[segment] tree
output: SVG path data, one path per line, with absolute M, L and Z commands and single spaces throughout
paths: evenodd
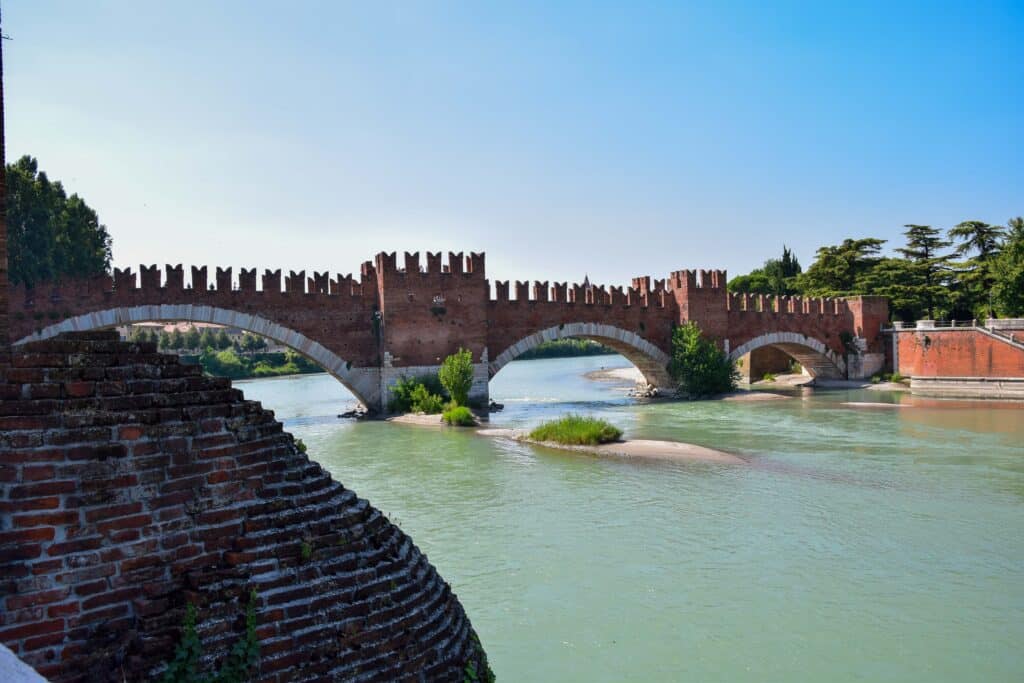
M 220 350 L 225 350 L 232 346 L 231 340 L 224 329 L 222 327 L 217 333 L 214 338 L 215 347 Z
M 23 283 L 30 287 L 41 281 L 92 276 L 109 272 L 111 258 L 111 240 L 105 226 L 100 224 L 97 214 L 76 193 L 68 197 L 60 182 L 51 182 L 44 172 L 39 171 L 36 159 L 25 155 L 16 162 L 7 166 L 7 211 L 9 275 L 11 283 Z
M 209 328 L 205 328 L 200 336 L 200 340 L 199 345 L 202 350 L 215 349 L 216 345 L 215 337 Z
M 1008 221 L 1006 236 L 999 255 L 992 264 L 993 285 L 992 298 L 1000 315 L 1014 317 L 1024 315 L 1024 217 L 1017 217 Z
M 731 391 L 735 388 L 738 377 L 734 362 L 729 359 L 727 354 L 716 346 L 714 342 L 704 337 L 696 323 L 691 321 L 674 329 L 671 343 L 672 353 L 668 372 L 686 394 L 695 398 L 704 397 Z
M 886 240 L 873 238 L 847 239 L 837 246 L 826 246 L 818 249 L 816 261 L 798 279 L 798 285 L 804 294 L 812 296 L 842 296 L 868 293 L 865 278 L 880 261 L 879 253 Z
M 440 381 L 449 394 L 456 405 L 463 406 L 468 405 L 468 395 L 473 383 L 473 374 L 472 353 L 468 350 L 460 348 L 458 352 L 445 358 L 438 373 Z
M 949 236 L 959 242 L 955 250 L 957 256 L 968 257 L 957 269 L 957 291 L 959 302 L 959 309 L 976 317 L 980 313 L 995 317 L 992 291 L 995 279 L 992 270 L 993 263 L 998 256 L 1004 231 L 1001 226 L 995 226 L 976 220 L 963 221 L 949 230 Z
M 913 289 L 912 298 L 918 301 L 913 307 L 926 314 L 929 319 L 934 319 L 936 303 L 945 308 L 949 305 L 948 283 L 950 274 L 950 255 L 940 255 L 940 251 L 951 246 L 952 242 L 942 238 L 939 230 L 925 225 L 908 224 L 904 233 L 907 239 L 906 246 L 895 249 L 911 264 L 908 270 L 909 280 L 906 284 Z M 880 290 L 879 294 L 886 294 Z
M 183 336 L 183 340 L 184 348 L 191 350 L 199 350 L 201 341 L 200 333 L 198 331 L 194 326 L 190 326 Z
M 168 348 L 175 350 L 180 350 L 184 348 L 184 341 L 182 333 L 179 329 L 175 328 L 171 333 L 168 343 Z
M 796 285 L 796 278 L 801 272 L 801 266 L 796 258 L 784 244 L 782 257 L 777 259 L 768 259 L 761 268 L 756 269 L 745 275 L 738 276 L 729 282 L 727 287 L 730 291 L 768 294 L 773 295 L 790 295 L 798 293 Z

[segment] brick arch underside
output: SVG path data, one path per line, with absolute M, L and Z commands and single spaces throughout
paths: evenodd
M 836 379 L 845 377 L 846 371 L 845 360 L 819 340 L 799 333 L 787 332 L 773 332 L 756 337 L 730 351 L 730 358 L 735 361 L 748 353 L 767 346 L 779 349 L 797 361 L 811 376 Z
M 570 323 L 548 328 L 524 337 L 501 352 L 489 365 L 489 373 L 492 378 L 507 364 L 522 354 L 547 341 L 569 338 L 581 338 L 598 342 L 616 351 L 628 359 L 643 375 L 647 383 L 660 388 L 670 388 L 674 386 L 667 370 L 669 356 L 658 347 L 634 333 L 611 325 L 592 323 Z
M 292 349 L 316 363 L 341 383 L 368 409 L 376 405 L 379 392 L 379 379 L 372 370 L 361 368 L 352 369 L 349 363 L 319 343 L 293 330 L 258 316 L 213 306 L 185 304 L 165 304 L 114 308 L 80 315 L 49 326 L 17 341 L 16 345 L 51 338 L 66 332 L 79 332 L 113 328 L 118 326 L 148 322 L 172 322 L 183 321 L 208 323 L 237 328 L 271 339 Z

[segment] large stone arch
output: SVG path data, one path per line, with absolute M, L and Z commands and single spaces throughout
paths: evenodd
M 16 345 L 49 338 L 65 332 L 89 331 L 145 322 L 170 322 L 183 321 L 208 323 L 238 328 L 266 337 L 291 348 L 318 364 L 345 386 L 367 409 L 374 410 L 379 404 L 380 385 L 379 370 L 375 368 L 352 368 L 349 363 L 319 343 L 293 330 L 256 315 L 212 306 L 187 304 L 163 304 L 113 308 L 79 315 L 44 328 L 15 342 Z
M 779 349 L 794 359 L 804 367 L 811 376 L 827 378 L 843 378 L 846 374 L 846 364 L 843 358 L 819 340 L 800 333 L 788 332 L 773 332 L 764 334 L 750 340 L 730 351 L 730 358 L 735 361 L 748 353 L 767 346 Z
M 568 323 L 548 328 L 524 337 L 501 352 L 489 365 L 489 374 L 491 378 L 506 365 L 520 355 L 546 341 L 568 338 L 580 338 L 594 340 L 611 348 L 624 356 L 639 369 L 648 383 L 660 388 L 670 388 L 674 386 L 668 373 L 667 368 L 670 358 L 664 351 L 635 333 L 610 325 L 598 323 Z

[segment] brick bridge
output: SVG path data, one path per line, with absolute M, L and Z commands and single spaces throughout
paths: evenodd
M 812 376 L 861 378 L 878 370 L 884 361 L 884 345 L 878 330 L 889 314 L 885 298 L 816 299 L 727 293 L 725 271 L 673 271 L 666 280 L 636 277 L 628 288 L 542 282 L 488 282 L 484 254 L 449 254 L 445 265 L 440 254 L 427 253 L 425 266 L 417 253 L 406 254 L 400 266 L 394 253 L 382 253 L 362 265 L 359 277 L 299 272 L 266 271 L 259 279 L 255 269 L 216 268 L 212 281 L 207 267 L 192 267 L 187 285 L 183 266 L 143 266 L 138 274 L 126 269 L 85 281 L 10 288 L 11 336 L 18 343 L 51 337 L 63 331 L 83 331 L 149 321 L 185 321 L 214 323 L 242 328 L 287 345 L 322 365 L 372 411 L 386 407 L 391 385 L 401 377 L 435 370 L 445 356 L 464 346 L 472 351 L 477 374 L 472 396 L 486 400 L 488 380 L 519 355 L 545 340 L 569 337 L 593 339 L 624 354 L 654 386 L 670 386 L 667 367 L 672 327 L 693 319 L 753 376 L 780 359 L 796 359 Z

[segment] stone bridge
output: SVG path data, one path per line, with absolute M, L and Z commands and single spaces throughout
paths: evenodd
M 728 293 L 725 271 L 675 270 L 666 279 L 634 278 L 630 286 L 610 287 L 568 283 L 488 281 L 483 254 L 450 253 L 445 264 L 440 253 L 406 254 L 400 265 L 394 253 L 381 253 L 363 264 L 359 276 L 266 270 L 259 278 L 255 269 L 216 268 L 211 280 L 208 267 L 191 267 L 188 282 L 183 266 L 143 266 L 138 274 L 129 268 L 89 280 L 39 284 L 32 289 L 10 288 L 10 335 L 18 343 L 48 338 L 65 331 L 84 331 L 150 321 L 185 321 L 214 323 L 244 329 L 285 344 L 315 361 L 347 387 L 369 410 L 384 410 L 392 386 L 399 378 L 436 370 L 444 357 L 464 346 L 472 352 L 476 370 L 473 397 L 486 401 L 488 380 L 519 355 L 546 340 L 570 337 L 591 339 L 616 349 L 637 366 L 651 385 L 669 387 L 668 366 L 672 328 L 692 319 L 752 375 L 784 359 L 796 359 L 810 375 L 833 377 L 866 377 L 881 368 L 885 354 L 879 328 L 889 315 L 885 298 L 818 299 Z

